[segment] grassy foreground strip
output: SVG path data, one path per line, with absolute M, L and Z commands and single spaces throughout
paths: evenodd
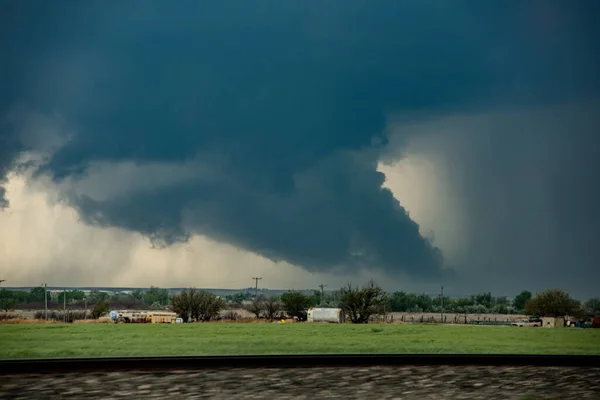
M 0 325 L 0 359 L 33 358 L 115 356 L 204 355 L 283 354 L 338 353 L 420 353 L 557 354 L 600 355 L 600 329 L 562 329 L 522 328 L 502 326 L 398 325 L 338 325 L 301 323 L 284 324 L 204 323 L 163 325 L 153 324 L 54 324 L 44 325 L 28 324 Z

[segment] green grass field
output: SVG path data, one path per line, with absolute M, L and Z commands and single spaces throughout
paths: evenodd
M 102 356 L 184 355 L 269 354 L 332 353 L 482 353 L 549 354 L 600 354 L 600 329 L 552 329 L 493 326 L 385 325 L 339 325 L 299 323 L 287 324 L 206 323 L 165 325 L 151 324 L 76 324 L 70 325 L 0 324 L 0 359 Z

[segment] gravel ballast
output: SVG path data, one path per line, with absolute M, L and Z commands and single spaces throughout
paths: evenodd
M 337 368 L 288 368 L 282 369 L 266 368 L 215 370 L 147 372 L 131 372 L 6 375 L 0 380 L 0 399 L 122 399 L 159 398 L 188 399 L 318 399 L 323 398 L 356 399 L 567 399 L 575 398 L 600 399 L 600 368 L 443 366 L 401 366 L 395 367 Z

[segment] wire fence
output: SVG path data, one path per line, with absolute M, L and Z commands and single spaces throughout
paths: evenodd
M 377 315 L 372 317 L 370 321 L 384 323 L 425 323 L 438 324 L 442 323 L 447 324 L 469 324 L 492 325 L 509 325 L 526 317 L 525 315 L 503 314 L 464 314 L 450 313 L 446 314 L 438 313 L 411 313 L 391 312 L 384 315 Z

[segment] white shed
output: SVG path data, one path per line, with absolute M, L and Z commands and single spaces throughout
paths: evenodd
M 309 308 L 307 315 L 307 322 L 318 322 L 341 323 L 345 323 L 345 319 L 346 320 L 344 311 L 340 308 Z

